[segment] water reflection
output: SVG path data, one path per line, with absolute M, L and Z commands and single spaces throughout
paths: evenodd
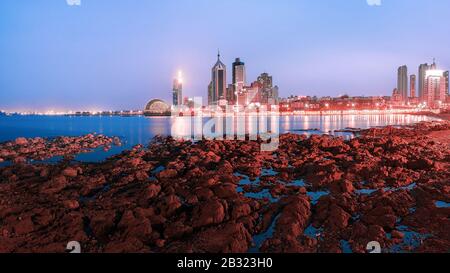
M 302 116 L 290 116 L 262 117 L 257 115 L 229 117 L 217 117 L 213 118 L 193 117 L 100 117 L 32 116 L 16 116 L 0 117 L 0 142 L 12 140 L 18 137 L 41 137 L 78 136 L 90 133 L 100 133 L 110 136 L 119 136 L 125 143 L 123 150 L 138 144 L 146 144 L 156 135 L 169 136 L 175 131 L 176 135 L 201 139 L 206 124 L 210 122 L 211 132 L 219 134 L 225 132 L 229 135 L 235 135 L 241 139 L 247 134 L 254 136 L 267 132 L 272 132 L 281 134 L 289 132 L 307 134 L 305 135 L 327 133 L 352 137 L 344 134 L 333 131 L 346 128 L 365 128 L 392 125 L 404 125 L 426 121 L 437 120 L 432 117 L 400 114 L 391 114 L 389 115 L 340 115 L 322 116 L 318 115 Z M 309 129 L 319 129 L 313 132 Z

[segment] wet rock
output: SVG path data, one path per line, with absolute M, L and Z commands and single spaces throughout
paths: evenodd
M 113 229 L 115 225 L 115 221 L 116 213 L 113 211 L 106 211 L 108 212 L 104 212 L 96 213 L 90 220 L 90 227 L 95 237 L 101 240 L 106 240 L 108 235 Z
M 80 205 L 79 205 L 78 201 L 74 200 L 67 200 L 65 201 L 64 202 L 64 207 L 66 207 L 68 209 L 74 210 L 79 208 Z
M 19 139 L 18 137 L 15 141 L 15 144 L 21 146 L 27 145 L 28 144 L 28 140 L 26 138 L 20 137 Z
M 192 245 L 193 252 L 198 253 L 246 253 L 250 246 L 252 238 L 250 234 L 247 230 L 242 223 L 229 222 L 223 226 L 215 228 L 211 228 L 199 233 L 193 238 L 192 242 L 193 246 Z
M 205 202 L 197 205 L 193 212 L 193 220 L 192 226 L 195 228 L 206 226 L 214 224 L 220 224 L 224 220 L 225 216 L 225 209 L 223 205 L 220 201 L 216 200 L 210 200 L 212 201 Z
M 62 173 L 62 175 L 66 176 L 67 177 L 73 178 L 77 176 L 78 175 L 78 171 L 75 169 L 71 167 L 67 167 L 69 168 L 64 169 Z
M 241 204 L 235 204 L 232 210 L 232 219 L 234 219 L 236 220 L 242 217 L 247 216 L 252 212 L 250 205 L 245 203 L 241 203 Z
M 168 170 L 164 170 L 157 174 L 158 179 L 168 179 L 173 178 L 177 176 L 177 171 L 173 169 L 166 169 Z

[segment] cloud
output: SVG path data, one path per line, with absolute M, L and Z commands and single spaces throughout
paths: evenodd
M 382 4 L 382 0 L 366 0 L 368 5 L 371 6 L 381 6 Z
M 66 3 L 70 6 L 80 6 L 81 4 L 81 0 L 66 0 Z

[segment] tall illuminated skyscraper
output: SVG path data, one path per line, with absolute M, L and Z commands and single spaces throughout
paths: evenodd
M 408 97 L 408 77 L 407 66 L 405 65 L 398 68 L 398 76 L 397 89 L 401 96 L 403 101 L 406 101 Z
M 422 64 L 419 66 L 418 85 L 418 96 L 421 101 L 426 101 L 425 93 L 426 83 L 426 74 L 428 70 L 436 70 L 437 66 L 435 60 L 432 61 L 434 62 L 430 65 L 427 64 L 429 63 Z
M 183 101 L 182 92 L 182 75 L 181 71 L 179 72 L 178 73 L 177 78 L 174 79 L 173 84 L 173 105 L 176 106 L 182 105 Z
M 208 89 L 208 101 L 210 105 L 215 104 L 216 104 L 221 100 L 225 99 L 226 97 L 226 67 L 220 60 L 220 51 L 217 56 L 218 56 L 218 59 L 216 63 L 212 69 L 212 74 L 211 81 L 210 85 Z
M 244 86 L 246 86 L 246 74 L 245 63 L 240 60 L 240 58 L 236 58 L 235 62 L 232 65 L 232 79 L 233 91 L 234 95 L 233 97 L 236 102 L 237 100 L 237 94 L 243 91 Z
M 438 108 L 442 102 L 445 102 L 446 98 L 446 81 L 444 71 L 435 69 L 431 69 L 426 72 L 425 88 L 424 93 L 424 99 L 428 106 L 431 107 Z
M 416 96 L 416 74 L 415 76 L 414 74 L 410 76 L 410 96 L 411 98 L 415 98 Z

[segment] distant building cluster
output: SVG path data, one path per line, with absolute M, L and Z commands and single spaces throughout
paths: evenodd
M 326 111 L 328 112 L 333 111 L 356 110 L 365 110 L 369 109 L 380 110 L 384 110 L 389 108 L 389 97 L 351 97 L 347 95 L 345 95 L 338 97 L 320 97 L 322 98 L 306 96 L 291 96 L 280 101 L 280 112 L 314 111 Z
M 218 106 L 233 105 L 246 107 L 252 105 L 256 106 L 265 105 L 277 105 L 279 101 L 279 95 L 278 86 L 273 86 L 273 78 L 267 73 L 262 73 L 256 80 L 247 85 L 246 68 L 245 64 L 240 58 L 236 58 L 232 65 L 232 83 L 227 85 L 227 71 L 226 66 L 220 59 L 220 54 L 219 52 L 217 62 L 213 67 L 211 73 L 211 81 L 208 87 L 208 105 L 220 105 Z
M 207 96 L 208 106 L 202 106 L 202 110 L 208 112 L 216 106 L 222 107 L 231 106 L 237 111 L 248 109 L 258 109 L 262 106 L 272 106 L 267 109 L 277 109 L 281 112 L 289 113 L 315 111 L 327 112 L 371 110 L 387 110 L 398 109 L 402 110 L 413 109 L 419 110 L 424 109 L 450 109 L 449 82 L 449 71 L 439 70 L 434 60 L 432 64 L 421 64 L 418 69 L 418 74 L 408 74 L 408 67 L 404 65 L 399 67 L 397 73 L 397 86 L 393 91 L 392 96 L 373 96 L 367 97 L 361 96 L 351 97 L 347 95 L 336 97 L 291 96 L 287 98 L 279 98 L 279 87 L 274 85 L 272 76 L 267 73 L 260 74 L 255 81 L 247 82 L 246 65 L 239 57 L 232 63 L 231 76 L 231 84 L 227 80 L 227 67 L 221 60 L 220 51 L 217 56 L 217 61 L 211 70 L 211 80 L 207 89 Z M 202 100 L 198 101 L 194 98 L 183 97 L 183 81 L 181 71 L 173 81 L 172 96 L 172 106 L 159 99 L 153 100 L 148 103 L 144 111 L 144 115 L 170 115 L 171 110 L 176 110 L 183 114 L 193 113 L 195 108 L 202 105 Z
M 449 71 L 446 71 L 438 69 L 435 61 L 430 65 L 427 63 L 419 65 L 418 75 L 412 75 L 408 76 L 408 69 L 406 65 L 399 67 L 397 77 L 397 88 L 394 89 L 391 100 L 393 104 L 398 106 L 403 105 L 420 105 L 425 108 L 442 108 L 449 103 Z

